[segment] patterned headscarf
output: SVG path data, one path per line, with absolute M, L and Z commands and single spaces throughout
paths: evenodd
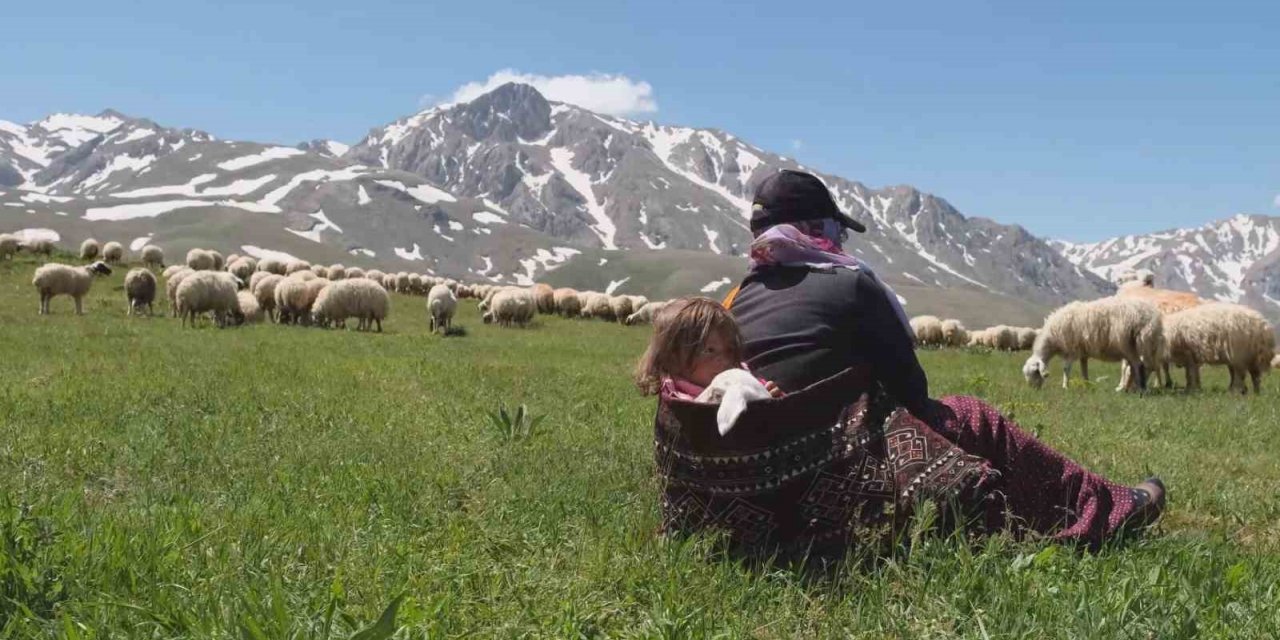
M 914 335 L 897 294 L 879 279 L 866 263 L 841 249 L 845 229 L 836 220 L 829 219 L 806 220 L 771 226 L 761 231 L 755 238 L 750 247 L 750 271 L 771 266 L 806 266 L 814 268 L 845 268 L 856 271 L 863 271 L 885 291 L 897 317 L 910 335 Z

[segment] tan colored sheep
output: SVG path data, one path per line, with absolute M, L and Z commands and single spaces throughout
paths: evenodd
M 148 244 L 143 247 L 141 251 L 141 255 L 144 265 L 151 268 L 162 268 L 164 261 L 164 253 L 162 249 L 156 245 Z
M 276 274 L 260 272 L 264 275 L 251 285 L 250 290 L 257 300 L 260 308 L 272 322 L 277 321 L 276 313 L 275 291 L 279 283 L 283 281 L 286 277 Z
M 557 314 L 566 317 L 575 317 L 579 315 L 582 309 L 580 300 L 577 291 L 571 288 L 560 288 L 553 291 L 553 301 L 555 308 Z
M 111 241 L 102 246 L 102 252 L 103 259 L 110 264 L 119 264 L 123 262 L 125 252 L 122 243 Z
M 915 335 L 915 341 L 918 346 L 942 346 L 944 342 L 944 333 L 941 320 L 937 316 L 927 315 L 910 318 L 910 325 Z
M 88 238 L 81 243 L 80 252 L 80 259 L 85 260 L 93 260 L 98 258 L 101 253 L 101 245 L 96 239 Z

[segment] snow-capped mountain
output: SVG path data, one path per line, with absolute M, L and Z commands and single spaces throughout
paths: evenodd
M 1058 241 L 1051 243 L 1069 260 L 1103 278 L 1113 281 L 1120 272 L 1132 269 L 1148 269 L 1155 273 L 1157 284 L 1162 287 L 1192 291 L 1205 298 L 1249 304 L 1273 316 L 1280 315 L 1280 217 L 1241 214 L 1222 220 L 1214 221 L 1197 228 L 1168 230 L 1144 235 L 1129 235 L 1094 243 L 1080 244 Z
M 764 177 L 781 168 L 806 168 L 722 131 L 635 122 L 549 101 L 531 87 L 511 83 L 466 103 L 438 106 L 376 129 L 354 146 L 318 139 L 292 147 L 217 139 L 201 130 L 172 128 L 109 110 L 95 116 L 61 114 L 24 125 L 0 121 L 0 230 L 52 232 L 68 247 L 85 237 L 159 243 L 177 256 L 193 246 L 213 246 L 233 253 L 285 253 L 302 257 L 522 284 L 538 280 L 659 295 L 723 291 L 743 273 L 750 195 Z M 945 312 L 952 303 L 971 309 L 970 319 L 999 308 L 999 321 L 1030 323 L 1048 305 L 1107 294 L 1113 287 L 1020 227 L 964 216 L 943 199 L 904 185 L 877 189 L 836 176 L 820 174 L 842 206 L 870 227 L 850 244 L 908 299 L 910 312 Z

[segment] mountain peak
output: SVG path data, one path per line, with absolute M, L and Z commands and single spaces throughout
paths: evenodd
M 461 117 L 465 132 L 477 141 L 494 137 L 505 142 L 512 142 L 521 137 L 528 139 L 539 138 L 551 129 L 551 105 L 542 94 L 530 85 L 518 83 L 507 83 L 466 103 L 455 106 L 451 111 Z

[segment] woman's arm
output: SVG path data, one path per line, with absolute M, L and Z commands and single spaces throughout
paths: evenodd
M 926 375 L 916 356 L 913 336 L 906 332 L 889 298 L 893 294 L 870 274 L 860 271 L 857 286 L 858 326 L 852 329 L 859 339 L 855 348 L 871 364 L 875 376 L 895 399 L 915 414 L 924 408 L 928 399 L 928 384 Z

